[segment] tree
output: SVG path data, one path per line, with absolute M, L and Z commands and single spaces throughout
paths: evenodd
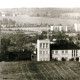
M 5 50 L 3 51 L 7 50 L 7 48 L 10 44 L 10 40 L 8 39 L 2 38 L 1 41 L 1 45 L 2 49 L 0 50 Z

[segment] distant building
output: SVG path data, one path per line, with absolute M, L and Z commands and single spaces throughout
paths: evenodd
M 80 32 L 80 24 L 76 24 L 75 22 L 74 27 L 76 32 Z
M 72 31 L 70 32 L 76 31 L 76 32 L 80 31 L 80 24 L 76 24 L 76 23 L 72 26 L 61 26 L 63 25 L 59 26 L 51 26 L 51 29 L 49 30 L 54 31 L 66 31 L 64 32 Z
M 50 61 L 50 42 L 47 38 L 46 40 L 37 40 L 37 61 Z
M 68 26 L 51 26 L 51 31 L 62 31 L 62 30 L 67 32 L 68 30 Z
M 4 17 L 5 17 L 5 12 L 1 10 L 0 9 L 1 16 Z

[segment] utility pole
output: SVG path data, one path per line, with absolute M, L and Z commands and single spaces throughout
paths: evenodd
M 47 39 L 49 39 L 49 35 L 48 26 L 47 24 Z
M 1 25 L 0 27 L 0 54 L 1 52 Z

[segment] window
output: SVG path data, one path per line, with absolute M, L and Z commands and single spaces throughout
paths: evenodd
M 68 57 L 65 57 L 66 60 L 68 60 Z
M 43 48 L 45 48 L 45 43 L 43 43 Z
M 68 53 L 67 49 L 65 52 L 66 53 Z
M 73 49 L 72 52 L 73 54 Z
M 41 61 L 45 61 L 45 58 L 41 58 Z
M 73 54 L 72 52 L 72 56 L 73 58 Z
M 40 48 L 42 48 L 42 43 L 40 43 Z
M 41 58 L 41 61 L 43 61 L 43 58 Z
M 40 51 L 40 54 L 42 54 L 42 51 Z
M 43 54 L 45 54 L 45 51 L 43 51 Z
M 56 49 L 55 54 L 58 54 L 58 51 Z
M 76 52 L 77 54 L 77 49 Z
M 49 61 L 49 58 L 46 58 L 46 61 Z
M 64 51 L 61 52 L 64 53 Z
M 74 52 L 75 54 L 75 49 Z
M 74 56 L 75 58 L 75 54 L 74 52 Z
M 46 61 L 46 58 L 44 58 L 44 61 Z
M 77 58 L 77 54 L 76 52 L 76 56 Z
M 46 43 L 46 48 L 48 48 L 48 43 Z
M 46 51 L 46 54 L 48 54 L 48 51 Z

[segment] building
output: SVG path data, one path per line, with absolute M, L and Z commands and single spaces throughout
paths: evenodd
M 75 22 L 74 27 L 76 32 L 80 32 L 80 24 L 76 24 Z
M 1 16 L 4 17 L 5 17 L 5 12 L 1 10 L 0 9 Z
M 68 61 L 71 60 L 75 60 L 73 61 L 79 60 L 80 52 L 80 47 L 76 46 L 75 44 L 65 45 L 64 44 L 60 45 L 55 44 L 51 44 L 50 48 L 52 49 L 50 49 L 51 53 L 51 59 L 54 60 L 63 61 L 64 60 Z
M 68 30 L 68 26 L 51 26 L 51 31 L 62 31 L 62 30 L 67 32 Z
M 51 26 L 50 30 L 53 31 L 60 31 L 71 32 L 75 31 L 76 32 L 80 32 L 80 24 L 76 24 L 76 23 L 72 26 L 61 26 L 63 25 L 59 26 L 60 25 L 56 26 Z
M 63 45 L 58 44 L 50 44 L 50 42 L 47 38 L 46 40 L 37 40 L 37 61 L 47 61 L 56 60 L 60 61 L 65 60 L 67 61 L 72 60 L 76 60 L 80 62 L 80 47 L 79 47 L 76 45 L 72 43 L 68 44 L 64 44 L 66 45 L 62 44 Z
M 46 40 L 37 40 L 37 61 L 50 61 L 50 42 L 47 38 Z

